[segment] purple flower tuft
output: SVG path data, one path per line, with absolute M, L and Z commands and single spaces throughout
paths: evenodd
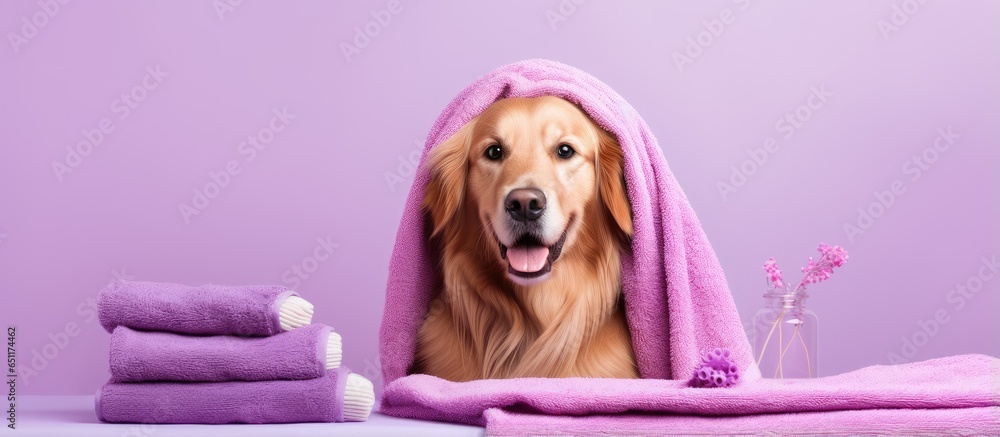
M 810 256 L 807 266 L 800 269 L 804 274 L 803 278 L 793 290 L 795 292 L 805 291 L 807 285 L 821 282 L 830 279 L 835 268 L 843 267 L 849 258 L 847 252 L 839 246 L 830 246 L 821 242 L 817 250 L 821 255 L 819 259 L 815 260 Z M 782 273 L 774 259 L 770 258 L 763 267 L 767 274 L 768 280 L 773 287 L 780 289 L 789 284 L 782 280 Z
M 839 246 L 830 246 L 821 242 L 817 250 L 821 253 L 820 259 L 816 262 L 810 256 L 807 266 L 801 269 L 805 275 L 797 288 L 803 287 L 807 284 L 812 284 L 824 281 L 830 278 L 835 267 L 840 267 L 844 265 L 848 258 L 847 252 Z
M 717 348 L 708 352 L 703 356 L 701 364 L 695 371 L 694 376 L 689 384 L 694 387 L 727 387 L 736 383 L 739 378 L 739 371 L 738 367 L 732 360 L 730 351 L 726 348 Z
M 778 267 L 773 257 L 765 263 L 763 268 L 768 273 L 768 278 L 771 282 L 776 288 L 780 288 L 784 287 L 782 277 L 782 272 Z

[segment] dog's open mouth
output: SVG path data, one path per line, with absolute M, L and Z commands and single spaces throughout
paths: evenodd
M 501 257 L 508 262 L 508 273 L 517 277 L 528 279 L 538 278 L 550 272 L 553 263 L 560 255 L 567 236 L 568 228 L 552 246 L 546 246 L 535 236 L 528 234 L 524 235 L 517 239 L 513 245 L 509 247 L 502 243 L 498 243 Z

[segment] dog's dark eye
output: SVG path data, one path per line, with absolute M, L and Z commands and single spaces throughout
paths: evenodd
M 496 144 L 492 144 L 485 149 L 484 155 L 487 159 L 491 160 L 496 161 L 500 160 L 503 156 L 503 151 L 500 145 Z
M 567 159 L 571 157 L 575 154 L 575 150 L 567 144 L 560 144 L 557 148 L 556 152 L 560 158 Z

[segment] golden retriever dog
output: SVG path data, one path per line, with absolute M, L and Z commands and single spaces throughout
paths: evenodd
M 428 162 L 431 178 L 423 200 L 433 245 L 440 253 L 441 280 L 419 334 L 413 373 L 424 373 L 455 381 L 495 378 L 534 377 L 591 377 L 638 378 L 638 372 L 621 298 L 620 251 L 627 250 L 632 231 L 632 219 L 623 176 L 623 153 L 615 138 L 595 124 L 580 108 L 559 97 L 502 98 L 429 153 Z

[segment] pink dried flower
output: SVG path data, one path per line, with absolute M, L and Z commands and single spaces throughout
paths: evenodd
M 773 257 L 764 263 L 763 269 L 767 272 L 769 279 L 776 288 L 783 288 L 782 276 L 782 272 L 778 267 Z
M 834 268 L 843 266 L 848 259 L 847 251 L 839 246 L 830 246 L 821 242 L 817 250 L 821 255 L 818 260 L 814 260 L 811 256 L 808 260 L 808 265 L 800 270 L 804 273 L 803 278 L 793 291 L 804 290 L 807 284 L 812 284 L 824 281 L 830 278 L 833 272 Z M 763 269 L 766 271 L 768 280 L 777 288 L 784 288 L 785 284 L 783 280 L 781 271 L 772 257 L 764 263 Z
M 801 269 L 804 274 L 803 279 L 795 289 L 803 288 L 806 284 L 812 284 L 827 280 L 832 275 L 834 267 L 840 267 L 844 265 L 848 258 L 847 252 L 839 246 L 830 246 L 821 242 L 817 250 L 821 253 L 819 260 L 815 261 L 810 256 L 807 266 Z

